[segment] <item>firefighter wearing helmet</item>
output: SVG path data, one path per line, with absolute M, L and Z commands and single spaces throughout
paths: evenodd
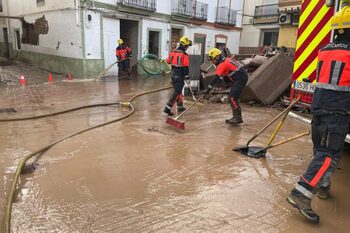
M 340 160 L 344 145 L 344 141 L 349 130 L 350 98 L 350 6 L 346 5 L 331 18 L 331 29 L 334 30 L 335 38 L 333 43 L 328 44 L 320 49 L 318 57 L 318 65 L 317 69 L 316 86 L 313 96 L 311 108 L 313 114 L 312 127 L 312 132 L 313 150 L 314 156 L 305 172 L 301 177 L 296 185 L 291 191 L 286 200 L 294 207 L 298 209 L 300 213 L 310 221 L 316 223 L 320 221 L 319 216 L 313 210 L 311 206 L 311 202 L 316 193 L 319 199 L 328 199 L 331 183 L 330 179 L 332 175 L 336 170 Z M 343 1 L 344 4 L 350 1 Z
M 209 51 L 208 55 L 208 59 L 214 63 L 217 66 L 216 75 L 212 80 L 208 86 L 204 93 L 208 94 L 214 86 L 222 80 L 231 86 L 229 96 L 230 97 L 229 101 L 232 111 L 232 118 L 226 120 L 226 123 L 230 124 L 235 125 L 239 124 L 243 122 L 240 103 L 240 98 L 242 91 L 246 85 L 248 78 L 247 72 L 239 62 L 232 58 L 225 58 L 220 49 L 214 48 Z
M 118 64 L 118 78 L 121 79 L 121 76 L 122 72 L 126 72 L 127 73 L 127 77 L 128 79 L 132 78 L 129 76 L 131 75 L 130 66 L 131 48 L 124 44 L 124 42 L 121 38 L 117 40 L 118 46 L 116 49 L 116 56 Z
M 172 69 L 172 84 L 174 89 L 173 93 L 169 99 L 163 111 L 165 113 L 170 116 L 173 115 L 172 108 L 175 103 L 177 104 L 177 112 L 181 112 L 185 110 L 185 108 L 183 105 L 183 101 L 182 90 L 184 86 L 184 81 L 189 78 L 189 56 L 186 51 L 192 44 L 192 42 L 187 35 L 180 38 L 179 47 L 171 51 L 167 59 L 167 63 L 171 65 Z

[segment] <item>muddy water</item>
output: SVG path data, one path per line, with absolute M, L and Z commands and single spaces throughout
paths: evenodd
M 161 112 L 170 91 L 140 97 L 135 102 L 136 111 L 133 116 L 123 121 L 84 134 L 66 141 L 52 148 L 39 158 L 36 172 L 22 176 L 12 213 L 12 232 L 346 232 L 350 225 L 348 180 L 350 175 L 349 154 L 345 153 L 342 163 L 333 180 L 332 187 L 333 199 L 326 201 L 314 200 L 314 208 L 321 216 L 321 224 L 317 226 L 309 224 L 285 202 L 286 196 L 306 167 L 311 157 L 311 139 L 306 137 L 270 150 L 266 159 L 251 159 L 232 151 L 233 147 L 242 145 L 260 128 L 279 112 L 274 109 L 243 106 L 245 124 L 236 128 L 225 125 L 224 120 L 229 117 L 229 105 L 224 105 L 201 103 L 185 116 L 186 131 L 179 131 L 164 123 L 166 118 Z M 21 156 L 63 136 L 128 113 L 127 109 L 116 107 L 104 107 L 79 111 L 60 116 L 32 121 L 0 123 L 0 161 L 1 175 L 0 198 L 2 207 L 14 172 Z M 168 85 L 168 80 L 160 78 L 141 79 L 137 82 L 130 81 L 87 83 L 58 82 L 50 86 L 40 85 L 34 89 L 41 94 L 37 101 L 29 94 L 23 99 L 12 99 L 1 103 L 7 106 L 16 105 L 20 116 L 26 115 L 27 111 L 36 114 L 104 101 L 125 100 L 135 93 Z M 290 119 L 275 141 L 282 140 L 304 131 L 308 128 Z M 270 131 L 257 139 L 252 144 L 265 145 Z M 2 116 L 11 117 L 13 113 Z

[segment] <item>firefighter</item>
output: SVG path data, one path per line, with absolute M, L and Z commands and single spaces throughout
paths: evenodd
M 232 58 L 224 58 L 221 51 L 216 48 L 214 48 L 209 51 L 208 55 L 208 59 L 214 63 L 217 66 L 216 75 L 212 80 L 208 86 L 208 87 L 204 92 L 204 94 L 208 94 L 215 85 L 221 80 L 222 80 L 231 85 L 230 94 L 229 93 L 230 101 L 230 107 L 231 105 L 233 115 L 231 119 L 227 119 L 226 122 L 230 124 L 235 125 L 243 123 L 240 104 L 239 100 L 243 89 L 246 85 L 248 78 L 247 72 L 239 62 Z
M 128 79 L 132 78 L 130 76 L 131 73 L 130 70 L 130 66 L 131 48 L 130 48 L 126 45 L 124 43 L 122 39 L 118 39 L 117 44 L 118 42 L 118 46 L 116 49 L 116 55 L 118 63 L 118 76 L 120 80 L 121 78 L 121 73 L 123 72 L 127 72 L 127 77 Z
M 297 208 L 302 215 L 312 222 L 318 223 L 320 219 L 318 215 L 313 210 L 311 206 L 311 202 L 316 193 L 320 199 L 325 199 L 329 197 L 331 175 L 335 172 L 340 160 L 345 138 L 349 128 L 350 98 L 350 6 L 346 6 L 335 14 L 331 20 L 331 27 L 334 31 L 335 37 L 334 42 L 327 45 L 320 49 L 318 56 L 318 65 L 317 69 L 316 86 L 313 97 L 311 108 L 313 114 L 312 127 L 312 132 L 313 150 L 314 156 L 305 172 L 290 193 L 286 200 L 294 207 Z
M 189 79 L 189 56 L 186 51 L 192 44 L 192 42 L 187 35 L 180 38 L 179 47 L 172 51 L 170 53 L 167 59 L 167 63 L 171 65 L 172 69 L 172 82 L 174 90 L 173 94 L 168 101 L 163 111 L 165 113 L 172 117 L 173 114 L 171 110 L 174 104 L 177 103 L 177 112 L 181 112 L 186 110 L 183 104 L 183 97 L 182 92 L 184 85 L 185 79 Z

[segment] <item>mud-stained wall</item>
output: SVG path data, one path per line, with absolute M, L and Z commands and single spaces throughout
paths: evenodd
M 95 78 L 99 74 L 101 70 L 104 70 L 104 63 L 102 59 L 84 59 L 70 58 L 64 57 L 45 54 L 30 52 L 23 51 L 19 52 L 17 51 L 11 51 L 16 59 L 17 60 L 36 65 L 40 67 L 60 73 L 67 74 L 71 72 L 74 78 Z

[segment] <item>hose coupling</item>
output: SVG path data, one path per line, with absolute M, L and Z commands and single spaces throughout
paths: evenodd
M 121 106 L 128 107 L 130 107 L 131 103 L 130 105 L 130 102 L 121 102 L 121 104 L 120 102 Z

